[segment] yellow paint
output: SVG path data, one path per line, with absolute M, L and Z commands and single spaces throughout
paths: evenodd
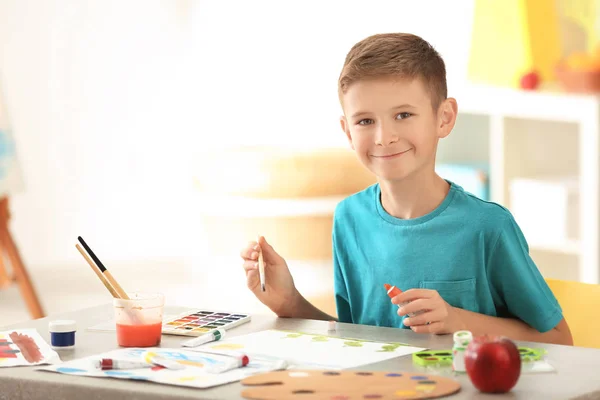
M 195 361 L 185 360 L 177 360 L 177 363 L 184 365 L 192 366 L 197 367 L 203 367 L 204 365 L 203 363 Z
M 211 347 L 211 348 L 219 350 L 235 350 L 240 349 L 244 347 L 245 346 L 241 344 L 229 343 L 223 343 L 221 344 L 215 345 Z
M 191 381 L 204 379 L 204 377 L 200 376 L 189 376 L 185 377 L 181 377 L 177 379 L 181 382 L 187 382 Z
M 415 391 L 411 390 L 400 390 L 402 391 L 397 391 L 396 390 L 395 395 L 400 397 L 415 396 L 419 394 Z
M 427 393 L 433 392 L 435 389 L 435 385 L 417 385 L 415 389 L 418 391 L 424 392 Z
M 497 0 L 475 0 L 474 18 L 468 72 L 469 78 L 472 82 L 511 87 L 519 87 L 520 79 L 523 75 L 534 70 L 538 71 L 542 80 L 549 81 L 554 79 L 554 70 L 561 57 L 562 46 L 560 42 L 558 13 L 554 1 L 540 0 L 503 0 L 500 5 Z
M 145 361 L 148 363 L 153 364 L 153 357 L 157 356 L 156 355 L 156 353 L 152 352 L 146 352 L 144 356 Z

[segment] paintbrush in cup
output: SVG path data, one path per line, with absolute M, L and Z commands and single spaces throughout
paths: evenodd
M 78 239 L 81 244 L 89 255 L 88 258 L 79 245 L 75 245 L 81 253 L 113 296 L 115 298 L 126 300 L 130 300 L 130 298 L 112 275 L 84 240 L 80 235 Z M 131 310 L 127 313 L 131 319 L 132 323 L 136 325 L 143 325 L 143 317 L 133 310 Z M 93 262 L 89 259 L 90 256 Z
M 119 294 L 106 278 L 99 268 L 95 265 L 93 261 L 84 251 L 79 244 L 75 244 L 77 249 L 92 269 L 97 276 L 108 290 L 114 298 L 120 298 Z
M 125 291 L 122 288 L 91 249 L 83 239 L 80 235 L 78 239 L 81 244 L 93 260 L 103 275 L 106 279 L 111 285 L 117 293 L 119 298 L 128 300 L 129 298 Z

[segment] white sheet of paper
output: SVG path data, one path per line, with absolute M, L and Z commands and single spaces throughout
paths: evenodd
M 5 331 L 0 332 L 0 367 L 29 366 L 58 363 L 61 362 L 59 355 L 48 344 L 35 329 L 17 329 L 13 330 Z
M 196 351 L 207 349 L 226 351 L 240 351 L 252 356 L 268 357 L 285 359 L 290 368 L 301 369 L 340 369 L 356 367 L 414 353 L 426 349 L 398 343 L 387 343 L 353 339 L 348 339 L 329 336 L 277 330 L 266 330 L 206 344 L 189 350 Z

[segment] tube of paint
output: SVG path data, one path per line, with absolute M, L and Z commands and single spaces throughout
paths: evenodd
M 153 364 L 148 363 L 139 361 L 123 360 L 114 359 L 106 358 L 101 359 L 92 361 L 94 368 L 104 370 L 134 369 L 145 368 L 153 367 Z

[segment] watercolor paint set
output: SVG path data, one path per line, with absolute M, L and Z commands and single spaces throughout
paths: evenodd
M 162 334 L 188 336 L 200 336 L 217 329 L 223 329 L 226 331 L 245 323 L 250 322 L 251 318 L 250 315 L 245 314 L 222 312 L 199 309 L 194 311 L 184 313 L 164 321 L 162 329 Z

